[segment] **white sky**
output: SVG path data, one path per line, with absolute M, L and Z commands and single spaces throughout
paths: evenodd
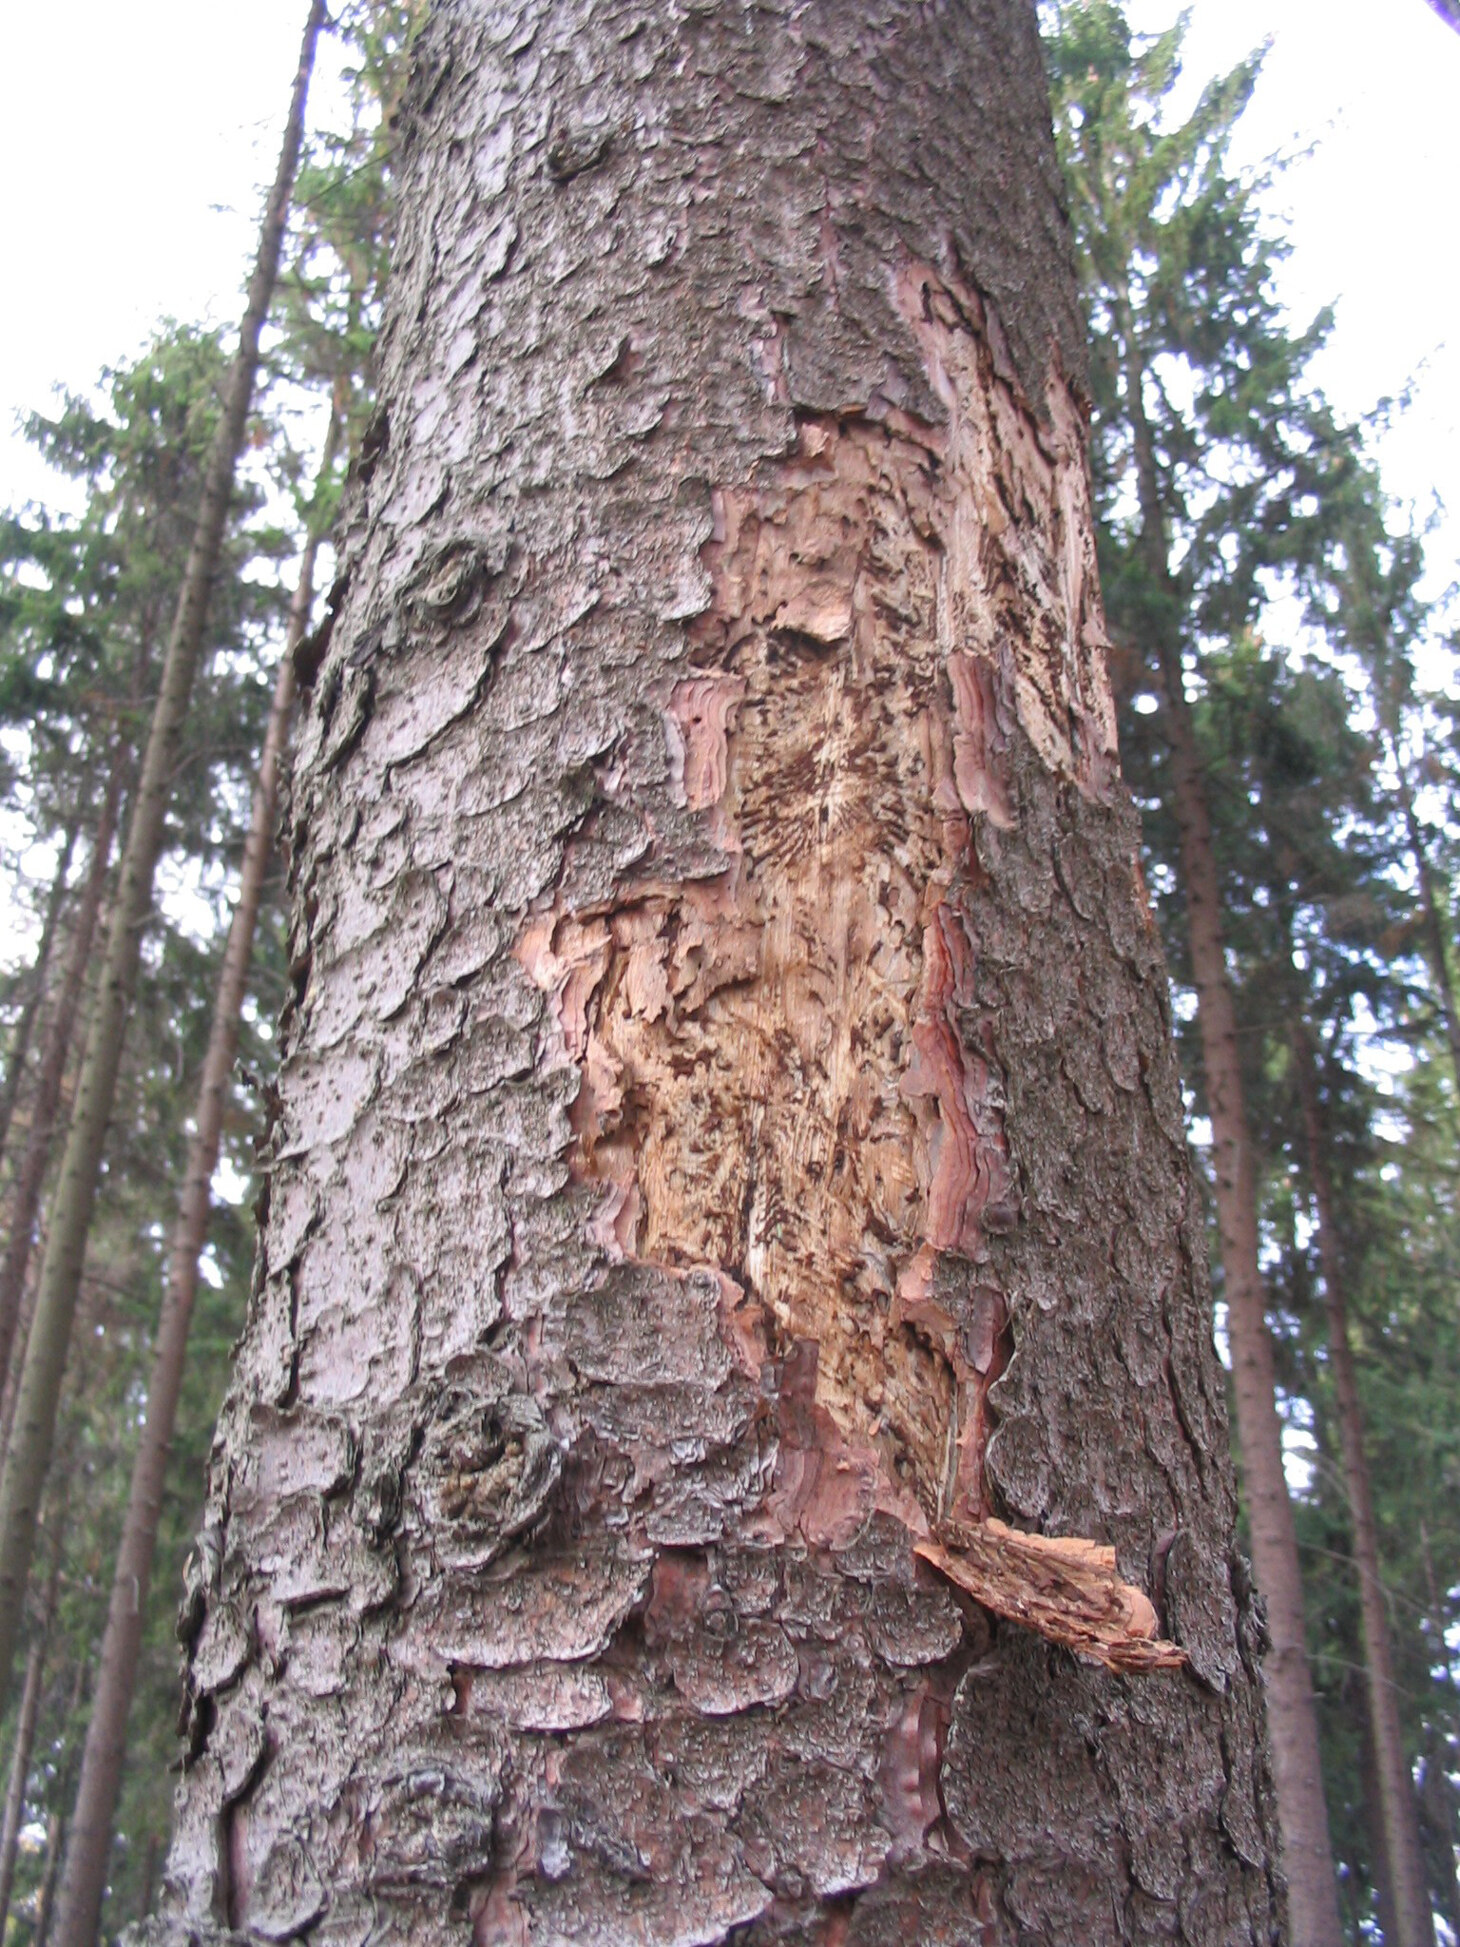
M 15 432 L 16 413 L 48 405 L 54 383 L 85 389 L 105 363 L 135 354 L 160 316 L 229 323 L 236 315 L 263 184 L 270 177 L 306 0 L 74 0 L 67 8 L 9 7 L 0 120 L 0 250 L 10 295 L 0 310 L 0 506 L 54 490 Z M 1241 141 L 1245 160 L 1316 140 L 1317 152 L 1283 176 L 1276 202 L 1291 219 L 1294 250 L 1281 286 L 1296 316 L 1334 301 L 1339 325 L 1320 375 L 1339 408 L 1355 414 L 1416 380 L 1415 405 L 1379 448 L 1391 491 L 1426 510 L 1436 492 L 1456 507 L 1431 545 L 1432 582 L 1443 587 L 1460 571 L 1460 337 L 1455 198 L 1460 179 L 1460 40 L 1417 0 L 1194 0 L 1187 74 L 1197 83 L 1271 34 L 1275 46 Z M 1136 26 L 1163 26 L 1174 16 L 1173 0 L 1130 0 Z

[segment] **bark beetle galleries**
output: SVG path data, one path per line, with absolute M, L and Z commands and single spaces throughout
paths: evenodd
M 703 551 L 710 596 L 691 628 L 693 667 L 666 688 L 665 721 L 681 802 L 706 815 L 725 870 L 673 888 L 645 876 L 611 909 L 548 907 L 524 928 L 516 952 L 551 1002 L 564 1054 L 582 1078 L 572 1112 L 575 1172 L 604 1189 L 594 1227 L 613 1260 L 707 1273 L 721 1291 L 724 1328 L 751 1371 L 791 1350 L 814 1405 L 827 1485 L 809 1507 L 782 1509 L 787 1528 L 818 1544 L 845 1543 L 876 1506 L 918 1531 L 992 1512 L 984 1471 L 989 1391 L 1010 1353 L 1007 1299 L 981 1261 L 984 1230 L 1008 1231 L 1019 1215 L 990 1022 L 967 1024 L 975 947 L 962 894 L 972 871 L 970 816 L 1014 823 L 1002 758 L 1015 720 L 1050 768 L 1093 795 L 1109 788 L 1114 750 L 1076 407 L 1055 380 L 1042 427 L 996 374 L 981 302 L 925 265 L 905 265 L 896 288 L 949 419 L 938 427 L 896 410 L 798 417 L 797 450 L 747 489 L 715 490 L 715 528 Z
M 1277 1925 L 1252 1608 L 1232 1546 L 1235 1505 L 1159 953 L 1139 893 L 1136 822 L 1114 775 L 1078 418 L 1064 380 L 1080 353 L 1033 14 L 1025 0 L 440 0 L 425 30 L 401 147 L 400 222 L 381 357 L 382 431 L 346 505 L 339 600 L 301 728 L 293 802 L 294 976 L 255 1294 L 222 1424 L 188 1604 L 189 1745 L 164 1925 L 347 1947 L 394 1939 L 614 1947 L 1272 1941 Z

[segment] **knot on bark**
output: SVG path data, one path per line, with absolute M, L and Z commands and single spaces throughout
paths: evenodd
M 477 616 L 489 587 L 501 576 L 508 563 L 509 543 L 504 535 L 487 541 L 457 536 L 430 550 L 411 576 L 404 592 L 403 604 L 407 617 L 417 625 L 440 631 L 459 628 Z
M 563 184 L 593 169 L 605 159 L 611 143 L 611 132 L 607 127 L 589 128 L 572 124 L 566 124 L 555 131 L 546 156 L 547 173 L 554 182 Z
M 482 1568 L 541 1520 L 562 1472 L 562 1454 L 534 1400 L 517 1396 L 486 1402 L 456 1390 L 448 1394 L 425 1436 L 415 1469 L 427 1533 L 432 1535 L 439 1558 L 458 1568 Z

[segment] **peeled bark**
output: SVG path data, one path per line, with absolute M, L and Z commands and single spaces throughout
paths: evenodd
M 1116 774 L 1079 406 L 1079 332 L 1033 13 L 1023 0 L 769 7 L 445 0 L 425 28 L 407 109 L 379 411 L 353 491 L 331 632 L 314 645 L 293 790 L 294 972 L 259 1260 L 188 1594 L 190 1738 L 164 1906 L 148 1937 L 602 1943 L 1277 1941 L 1254 1617 L 1234 1542 L 1235 1500 L 1160 952 L 1138 880 L 1138 824 Z
M 1345 1493 L 1349 1505 L 1365 1664 L 1365 1688 L 1376 1794 L 1380 1815 L 1394 1928 L 1383 1936 L 1392 1947 L 1434 1947 L 1434 1925 L 1427 1889 L 1412 1773 L 1404 1751 L 1385 1591 L 1381 1575 L 1378 1526 L 1374 1511 L 1356 1373 L 1348 1326 L 1343 1269 L 1311 1041 L 1300 1023 L 1294 1037 L 1295 1066 L 1304 1121 L 1309 1177 L 1316 1209 L 1328 1324 L 1328 1349 L 1336 1400 Z
M 271 190 L 222 414 L 207 465 L 196 527 L 179 595 L 129 828 L 68 1139 L 55 1195 L 37 1297 L 0 1488 L 0 1696 L 8 1685 L 33 1544 L 38 1504 L 50 1458 L 61 1384 L 137 968 L 142 931 L 148 919 L 173 774 L 199 655 L 259 357 L 259 341 L 273 291 L 303 129 L 304 112 L 315 45 L 324 16 L 324 0 L 312 0 L 278 168 Z
M 64 977 L 49 1025 L 32 1100 L 30 1122 L 12 1197 L 5 1251 L 0 1263 L 0 1394 L 9 1386 L 11 1363 L 19 1336 L 18 1329 L 44 1185 L 53 1152 L 78 1011 L 91 964 L 95 936 L 110 871 L 116 826 L 129 765 L 127 752 L 119 745 L 114 753 L 94 833 L 86 880 L 72 929 Z
M 28 976 L 29 988 L 7 1055 L 4 1080 L 0 1087 L 0 1158 L 7 1154 L 10 1131 L 37 1018 L 45 992 L 49 963 L 67 891 L 70 866 L 79 830 L 79 821 L 73 821 L 66 829 L 54 875 L 35 959 Z
M 55 1928 L 59 1947 L 91 1947 L 96 1938 L 109 1861 L 112 1828 L 126 1753 L 126 1734 L 198 1275 L 210 1215 L 212 1178 L 217 1165 L 228 1082 L 237 1050 L 239 1024 L 264 881 L 274 842 L 280 778 L 294 698 L 294 654 L 309 624 L 318 536 L 310 535 L 303 553 L 254 792 L 249 829 L 203 1068 L 154 1352 L 145 1421 L 135 1458 L 68 1841 Z M 338 420 L 334 420 L 326 444 L 324 474 L 333 468 Z

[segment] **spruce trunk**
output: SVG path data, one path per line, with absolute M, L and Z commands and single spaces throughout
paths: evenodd
M 228 1083 L 237 1048 L 239 1023 L 265 876 L 273 848 L 280 778 L 294 698 L 294 654 L 306 631 L 313 602 L 313 575 L 319 537 L 310 534 L 303 554 L 252 802 L 251 819 L 204 1062 L 147 1393 L 147 1414 L 134 1462 L 67 1847 L 54 1933 L 59 1947 L 93 1947 L 106 1884 L 113 1819 L 124 1766 L 128 1718 L 148 1597 L 160 1513 L 202 1251 L 207 1233 Z M 332 421 L 325 456 L 325 475 L 333 465 L 336 423 Z
M 1139 884 L 1137 822 L 1116 773 L 1078 392 L 1080 333 L 1033 10 L 1022 0 L 762 7 L 443 0 L 424 28 L 406 109 L 379 409 L 351 495 L 331 634 L 317 645 L 294 779 L 294 969 L 260 1256 L 188 1590 L 189 1747 L 164 1906 L 148 1937 L 595 1943 L 1276 1942 L 1255 1622 L 1238 1555 L 1223 1399 L 1159 948 Z
M 9 1134 L 36 1024 L 45 994 L 50 959 L 68 887 L 67 883 L 80 821 L 74 819 L 65 831 L 48 901 L 36 956 L 28 976 L 28 992 L 8 1050 L 4 1082 L 0 1087 L 0 1160 L 7 1156 Z
M 93 945 L 111 866 L 112 849 L 129 763 L 129 754 L 120 743 L 114 753 L 94 834 L 86 881 L 74 922 L 63 980 L 49 1026 L 34 1091 L 29 1128 L 11 1202 L 10 1221 L 4 1255 L 0 1262 L 0 1395 L 9 1387 L 11 1362 L 18 1342 L 23 1345 L 18 1329 L 45 1181 L 60 1120 L 63 1093 L 78 1011 L 92 960 Z
M 34 1539 L 36 1515 L 50 1457 L 56 1414 L 105 1140 L 138 966 L 141 936 L 148 919 L 172 778 L 199 655 L 258 362 L 260 336 L 273 291 L 303 129 L 305 101 L 325 0 L 312 0 L 276 178 L 271 189 L 224 406 L 209 460 L 131 818 L 78 1088 L 57 1188 L 0 1490 L 0 1697 L 8 1685 Z
M 1391 1947 L 1434 1947 L 1434 1925 L 1427 1889 L 1412 1771 L 1405 1756 L 1385 1591 L 1381 1577 L 1378 1528 L 1374 1510 L 1357 1379 L 1348 1326 L 1343 1267 L 1312 1046 L 1306 1029 L 1300 1025 L 1294 1037 L 1294 1054 L 1305 1133 L 1310 1184 L 1316 1208 L 1328 1323 L 1328 1346 L 1337 1407 L 1345 1492 L 1350 1512 L 1365 1664 L 1365 1685 L 1374 1770 L 1394 1920 Z
M 1294 1518 L 1284 1471 L 1272 1345 L 1266 1318 L 1266 1294 L 1260 1268 L 1256 1172 L 1244 1095 L 1236 1022 L 1221 923 L 1221 893 L 1202 761 L 1183 680 L 1181 591 L 1171 569 L 1170 546 L 1155 450 L 1144 399 L 1145 376 L 1127 303 L 1117 317 L 1124 341 L 1123 378 L 1135 462 L 1143 559 L 1158 599 L 1151 644 L 1165 697 L 1173 803 L 1213 1144 L 1214 1187 L 1245 1501 L 1258 1584 L 1265 1600 L 1271 1647 L 1264 1663 L 1268 1723 L 1289 1900 L 1292 1947 L 1341 1947 L 1342 1934 L 1322 1778 L 1317 1719 L 1307 1655 L 1303 1591 Z
M 1213 1176 L 1245 1500 L 1258 1586 L 1265 1600 L 1271 1647 L 1264 1661 L 1268 1718 L 1289 1895 L 1293 1947 L 1341 1947 L 1342 1940 L 1322 1776 L 1316 1712 L 1307 1657 L 1304 1601 L 1295 1523 L 1284 1467 L 1272 1344 L 1266 1317 L 1266 1292 L 1260 1269 L 1256 1174 L 1242 1080 L 1238 1035 L 1220 919 L 1221 895 L 1201 760 L 1178 657 L 1169 656 L 1163 667 L 1172 774 L 1193 981 L 1196 990 L 1207 1102 L 1213 1133 Z
M 69 1501 L 69 1488 L 48 1509 L 47 1529 L 51 1540 L 51 1563 L 44 1594 L 32 1619 L 33 1627 L 27 1656 L 26 1675 L 17 1720 L 11 1772 L 0 1831 L 0 1940 L 4 1939 L 13 1892 L 18 1846 L 42 1694 L 44 1669 L 58 1602 Z
M 1429 958 L 1442 1010 L 1457 1089 L 1460 1090 L 1460 1013 L 1450 969 L 1445 920 L 1440 907 L 1429 850 L 1415 811 L 1412 789 L 1396 751 L 1400 796 L 1411 850 L 1419 881 Z
M 42 1690 L 50 1615 L 43 1626 L 37 1628 L 32 1636 L 27 1654 L 26 1673 L 16 1727 L 12 1764 L 0 1833 L 0 1938 L 4 1935 L 13 1891 L 19 1839 Z
M 55 1800 L 47 1821 L 45 1863 L 38 1895 L 32 1947 L 47 1947 L 59 1878 L 65 1828 L 61 1807 L 69 1801 L 75 1775 L 76 1743 L 67 1736 L 76 1726 L 85 1701 L 88 1667 L 84 1657 L 78 1665 L 62 1731 L 65 1748 L 53 1786 Z

